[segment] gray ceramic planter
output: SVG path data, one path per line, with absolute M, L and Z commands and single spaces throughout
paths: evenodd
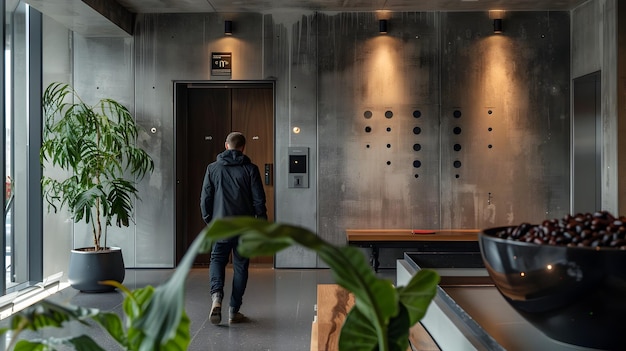
M 71 250 L 68 276 L 69 282 L 72 287 L 83 292 L 93 293 L 114 291 L 115 287 L 99 284 L 98 281 L 113 280 L 122 283 L 125 276 L 125 268 L 121 248 L 117 247 L 109 247 L 108 249 L 95 252 L 90 248 L 80 248 Z

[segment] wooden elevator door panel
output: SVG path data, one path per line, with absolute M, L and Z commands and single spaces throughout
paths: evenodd
M 273 221 L 274 217 L 273 157 L 274 153 L 273 116 L 273 93 L 271 88 L 237 88 L 232 90 L 232 129 L 236 131 L 241 131 L 246 137 L 246 144 L 245 153 L 258 167 L 264 182 L 264 188 L 267 200 L 268 220 Z M 270 181 L 267 185 L 264 176 L 266 164 L 271 168 L 270 175 Z
M 189 225 L 186 231 L 185 250 L 189 247 L 198 234 L 206 225 L 202 219 L 200 208 L 200 197 L 203 180 L 207 165 L 215 160 L 217 155 L 224 150 L 224 142 L 231 128 L 231 118 L 230 89 L 223 89 L 194 88 L 188 91 L 188 128 L 187 135 L 188 155 L 187 160 L 188 200 L 185 222 Z M 196 264 L 209 264 L 210 254 L 200 254 L 196 259 Z
M 245 153 L 258 167 L 264 182 L 269 220 L 273 221 L 274 217 L 273 156 L 274 152 L 273 118 L 273 90 L 271 86 L 265 87 L 256 85 L 252 87 L 234 85 L 230 87 L 211 87 L 207 86 L 188 88 L 186 116 L 179 118 L 187 118 L 186 139 L 179 142 L 186 144 L 187 153 L 184 161 L 187 181 L 185 207 L 181 210 L 179 219 L 186 224 L 180 227 L 183 232 L 176 234 L 185 237 L 182 244 L 185 252 L 201 230 L 205 227 L 199 207 L 201 189 L 206 167 L 216 159 L 217 154 L 223 151 L 226 137 L 231 131 L 240 131 L 246 136 L 247 142 Z M 210 261 L 210 254 L 203 254 L 196 258 L 195 265 L 208 265 Z M 273 263 L 273 257 L 259 257 L 251 260 L 252 263 Z M 265 182 L 265 164 L 271 168 L 269 183 Z

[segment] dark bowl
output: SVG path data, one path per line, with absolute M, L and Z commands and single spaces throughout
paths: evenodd
M 529 322 L 550 338 L 566 343 L 593 348 L 611 350 L 626 350 L 626 331 L 623 324 L 626 319 L 626 251 L 613 248 L 571 247 L 529 243 L 508 239 L 497 238 L 496 233 L 507 227 L 485 229 L 479 234 L 479 241 L 482 257 L 487 271 L 505 300 Z

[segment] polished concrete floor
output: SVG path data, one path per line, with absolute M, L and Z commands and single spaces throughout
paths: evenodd
M 248 285 L 241 310 L 250 320 L 246 323 L 229 325 L 227 312 L 223 312 L 223 319 L 221 325 L 214 325 L 209 322 L 208 317 L 210 306 L 208 268 L 194 268 L 189 274 L 186 285 L 186 310 L 191 320 L 190 330 L 192 339 L 188 350 L 217 351 L 289 351 L 310 350 L 311 326 L 315 315 L 316 289 L 317 284 L 334 283 L 330 270 L 326 269 L 275 269 L 266 265 L 251 266 Z M 76 305 L 120 312 L 122 308 L 123 294 L 118 292 L 92 294 L 79 292 L 70 287 L 63 290 L 50 297 L 58 301 L 64 301 Z M 173 270 L 163 270 L 128 270 L 123 284 L 132 289 L 150 285 L 156 286 L 166 280 Z M 85 327 L 76 323 L 59 334 L 65 336 L 68 332 L 73 335 L 88 334 L 95 338 L 105 350 L 120 350 L 116 343 L 98 327 Z M 229 301 L 232 270 L 229 266 L 227 270 L 227 283 L 225 289 L 225 302 Z M 395 281 L 395 270 L 381 270 L 379 275 Z M 52 332 L 29 337 L 58 335 Z

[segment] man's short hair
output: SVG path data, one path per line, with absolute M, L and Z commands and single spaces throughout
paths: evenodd
M 227 136 L 226 141 L 227 145 L 228 143 L 229 149 L 240 149 L 244 147 L 246 143 L 246 140 L 244 135 L 240 132 L 232 132 Z

